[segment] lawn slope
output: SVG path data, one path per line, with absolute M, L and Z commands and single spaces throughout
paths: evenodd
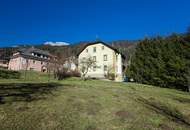
M 170 130 L 177 129 L 186 130 L 190 129 L 190 95 L 187 93 L 175 90 L 162 88 L 151 86 L 132 83 L 120 83 L 94 80 L 82 81 L 77 78 L 71 78 L 61 81 L 51 80 L 48 82 L 46 75 L 41 74 L 41 76 L 35 76 L 35 74 L 30 74 L 29 78 L 25 79 L 25 78 L 17 80 L 0 80 L 0 129 L 5 130 L 81 130 L 141 130 L 154 129 L 163 130 Z

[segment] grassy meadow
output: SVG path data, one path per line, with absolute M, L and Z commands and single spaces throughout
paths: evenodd
M 190 129 L 190 95 L 189 93 L 171 89 L 155 87 L 154 86 L 131 83 L 120 83 L 108 81 L 92 80 L 83 81 L 78 78 L 70 78 L 60 81 L 54 80 L 51 75 L 50 80 L 47 74 L 31 72 L 25 75 L 23 71 L 21 79 L 0 79 L 0 130 L 186 130 Z

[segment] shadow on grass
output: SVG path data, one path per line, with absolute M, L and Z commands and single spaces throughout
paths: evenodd
M 190 129 L 190 118 L 182 114 L 179 110 L 174 107 L 171 106 L 167 104 L 165 104 L 161 102 L 156 100 L 157 99 L 152 98 L 146 99 L 142 97 L 138 97 L 137 100 L 138 102 L 142 103 L 148 108 L 160 114 L 161 114 L 169 119 L 171 119 L 177 123 L 182 123 L 189 127 Z
M 61 84 L 53 83 L 5 83 L 1 84 L 0 85 L 0 104 L 11 103 L 11 102 L 22 101 L 30 102 L 36 100 L 44 99 L 46 98 L 48 94 L 53 94 L 52 91 L 53 90 L 54 90 L 59 86 L 61 86 Z
M 190 103 L 190 99 L 189 98 L 181 97 L 175 96 L 177 97 L 172 97 L 172 99 L 177 101 L 181 103 Z

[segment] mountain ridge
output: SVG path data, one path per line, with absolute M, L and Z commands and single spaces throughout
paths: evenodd
M 76 54 L 82 50 L 85 45 L 89 43 L 89 41 L 82 41 L 84 42 L 79 42 L 75 44 L 64 45 L 60 46 L 53 46 L 49 44 L 30 45 L 19 45 L 12 47 L 0 47 L 0 59 L 4 59 L 9 60 L 13 53 L 17 51 L 20 48 L 28 48 L 33 46 L 40 49 L 48 51 L 54 55 L 55 55 L 59 57 L 65 56 L 64 57 L 76 56 Z M 109 44 L 120 51 L 123 54 L 127 57 L 130 55 L 129 53 L 134 50 L 136 46 L 138 41 L 119 40 L 118 40 L 116 41 L 106 42 Z

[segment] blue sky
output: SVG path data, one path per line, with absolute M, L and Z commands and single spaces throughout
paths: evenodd
M 190 0 L 0 0 L 0 46 L 10 46 L 20 44 L 39 44 L 46 41 L 61 42 L 59 41 L 74 43 L 81 41 L 90 41 L 95 40 L 97 36 L 104 41 L 123 40 L 133 40 L 142 38 L 146 36 L 163 35 L 167 35 L 173 32 L 185 32 L 187 27 L 190 26 Z

